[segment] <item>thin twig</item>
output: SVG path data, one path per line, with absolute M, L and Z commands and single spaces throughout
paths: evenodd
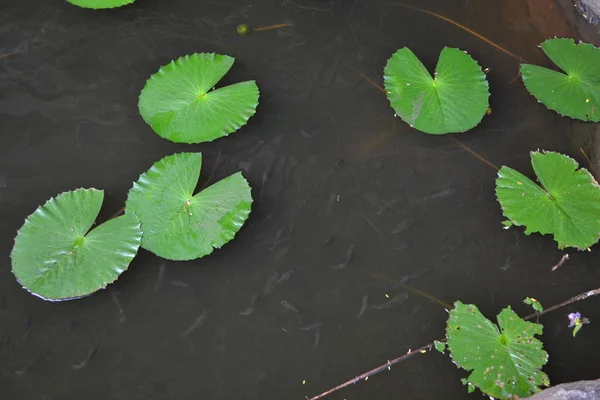
M 109 220 L 113 219 L 119 216 L 124 212 L 125 208 L 123 207 L 122 206 L 119 210 L 108 219 Z
M 268 26 L 255 28 L 251 30 L 255 32 L 263 31 L 267 31 L 270 30 L 279 29 L 287 27 L 291 27 L 295 25 L 292 23 L 282 23 L 284 24 L 279 24 Z
M 557 264 L 555 264 L 551 270 L 551 271 L 555 271 L 556 270 L 560 267 L 565 263 L 565 261 L 569 259 L 569 254 L 564 254 L 561 259 Z
M 461 147 L 468 152 L 492 168 L 496 170 L 500 170 L 499 169 L 496 165 L 489 161 L 485 158 L 458 140 L 450 136 L 448 136 L 449 138 L 455 142 Z
M 431 11 L 426 10 L 418 7 L 402 3 L 396 2 L 385 2 L 384 0 L 383 4 L 394 6 L 397 6 L 413 10 L 427 14 L 454 25 L 473 35 L 483 41 L 508 55 L 516 59 L 520 62 L 525 60 L 513 53 L 490 40 L 482 35 L 451 19 Z
M 317 396 L 309 398 L 305 397 L 309 400 L 315 400 L 323 398 L 328 395 L 350 385 L 363 381 L 367 381 L 370 377 L 391 367 L 393 365 L 412 357 L 417 354 L 423 354 L 432 349 L 435 345 L 435 341 L 412 351 L 410 350 L 405 354 L 395 359 L 389 360 L 384 364 L 343 383 Z M 600 294 L 600 288 L 599 288 L 580 294 L 560 303 L 545 309 L 543 312 L 530 314 L 522 319 L 527 320 L 538 318 L 543 315 L 568 305 Z M 438 340 L 438 342 L 445 342 L 446 338 Z
M 26 50 L 21 50 L 17 51 L 3 54 L 0 54 L 0 59 L 11 56 L 12 55 L 23 53 Z
M 588 163 L 590 167 L 591 172 L 592 171 L 595 178 L 598 179 L 598 174 L 595 168 L 590 159 L 587 155 L 583 148 L 579 148 L 580 151 L 583 155 Z
M 350 385 L 361 381 L 362 380 L 367 381 L 369 377 L 378 373 L 386 369 L 390 369 L 392 365 L 396 364 L 409 358 L 417 354 L 425 353 L 430 350 L 434 346 L 434 342 L 414 350 L 410 350 L 404 355 L 392 360 L 389 360 L 384 364 L 380 366 L 362 374 L 348 381 L 317 396 L 311 398 L 308 400 L 316 400 L 324 397 L 332 393 Z M 446 339 L 440 340 L 445 341 Z

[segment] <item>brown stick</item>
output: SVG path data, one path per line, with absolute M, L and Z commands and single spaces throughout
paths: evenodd
M 362 380 L 367 381 L 369 377 L 378 373 L 386 369 L 390 369 L 392 365 L 396 364 L 413 356 L 417 354 L 425 353 L 430 350 L 434 346 L 433 342 L 429 344 L 412 351 L 411 350 L 402 356 L 392 360 L 389 360 L 384 364 L 360 375 L 317 396 L 311 398 L 308 400 L 316 400 L 324 397 L 334 392 L 352 384 L 358 382 Z M 443 342 L 447 339 L 443 339 L 442 342 Z
M 551 271 L 554 271 L 561 267 L 569 258 L 569 254 L 564 254 L 559 262 L 552 267 Z
M 369 377 L 378 373 L 386 369 L 390 369 L 391 366 L 407 359 L 417 354 L 424 354 L 433 348 L 435 342 L 433 342 L 409 352 L 393 360 L 389 360 L 384 364 L 343 383 L 319 395 L 310 398 L 306 397 L 309 400 L 315 400 L 323 398 L 328 395 L 352 384 L 354 384 L 363 380 L 367 381 Z M 538 318 L 543 315 L 568 305 L 600 294 L 600 288 L 598 288 L 593 290 L 580 294 L 560 303 L 545 309 L 543 312 L 530 314 L 522 319 L 529 320 L 534 318 Z M 438 342 L 445 342 L 447 339 L 442 339 Z

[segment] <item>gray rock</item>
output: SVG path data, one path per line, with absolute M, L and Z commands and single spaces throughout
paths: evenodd
M 576 0 L 575 2 L 577 6 L 581 11 L 584 16 L 589 22 L 597 25 L 600 24 L 600 0 Z
M 545 390 L 529 398 L 531 400 L 600 400 L 600 379 L 592 381 L 583 381 L 561 384 Z

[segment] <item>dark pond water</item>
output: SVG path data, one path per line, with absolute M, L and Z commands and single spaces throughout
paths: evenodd
M 62 1 L 22 0 L 0 4 L 0 52 L 26 51 L 0 59 L 0 399 L 301 399 L 313 396 L 388 360 L 443 336 L 446 312 L 441 304 L 396 285 L 399 280 L 446 303 L 475 302 L 489 317 L 509 303 L 522 314 L 530 312 L 520 301 L 530 295 L 548 306 L 600 285 L 599 253 L 577 253 L 556 273 L 549 270 L 562 257 L 551 237 L 525 236 L 520 229 L 503 230 L 501 212 L 494 195 L 495 171 L 449 138 L 422 135 L 395 118 L 384 95 L 363 76 L 381 84 L 384 63 L 396 49 L 408 45 L 431 69 L 444 45 L 467 49 L 489 72 L 492 112 L 475 130 L 453 137 L 496 165 L 508 165 L 531 174 L 528 151 L 539 148 L 567 152 L 586 165 L 573 135 L 590 128 L 549 112 L 529 95 L 517 78 L 519 62 L 479 39 L 430 15 L 377 1 L 275 0 L 139 0 L 135 5 L 109 12 L 81 10 Z M 133 181 L 155 161 L 177 151 L 200 151 L 205 157 L 202 185 L 214 168 L 213 182 L 241 169 L 253 187 L 255 201 L 249 221 L 233 242 L 203 260 L 170 263 L 142 250 L 118 283 L 85 299 L 57 304 L 43 302 L 20 288 L 11 274 L 9 255 L 15 235 L 26 216 L 51 196 L 79 187 L 104 188 L 106 197 L 100 221 L 119 210 Z M 241 131 L 212 143 L 188 146 L 162 140 L 140 119 L 136 99 L 148 76 L 170 60 L 192 52 L 220 52 L 238 59 L 223 84 L 256 78 L 262 94 L 258 112 Z M 548 37 L 579 34 L 554 0 L 432 0 L 413 3 L 466 25 L 528 61 L 548 65 L 536 44 Z M 448 359 L 435 352 L 410 359 L 367 381 L 335 394 L 331 399 L 457 399 L 469 397 L 458 380 L 463 376 Z M 591 323 L 573 340 L 565 314 L 577 310 L 597 320 L 597 300 L 592 299 L 545 316 L 544 342 L 552 357 L 546 369 L 553 383 L 598 377 L 600 354 L 596 347 L 600 324 Z M 291 23 L 291 27 L 238 36 L 235 29 L 240 22 L 254 27 Z M 370 308 L 358 319 L 364 295 L 375 306 L 408 292 L 407 300 L 384 309 Z M 211 311 L 204 325 L 181 337 L 200 314 Z M 344 261 L 351 245 L 357 251 L 346 269 L 330 268 Z M 96 345 L 98 351 L 88 365 L 80 365 Z M 323 321 L 320 331 L 298 328 Z M 300 315 L 281 305 L 283 300 L 294 306 Z M 253 312 L 245 312 L 258 292 Z

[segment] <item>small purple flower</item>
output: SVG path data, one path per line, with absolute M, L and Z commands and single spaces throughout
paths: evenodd
M 568 317 L 570 322 L 568 326 L 570 328 L 580 324 L 581 322 L 581 313 L 579 312 L 575 312 L 577 313 L 572 313 L 568 314 Z

